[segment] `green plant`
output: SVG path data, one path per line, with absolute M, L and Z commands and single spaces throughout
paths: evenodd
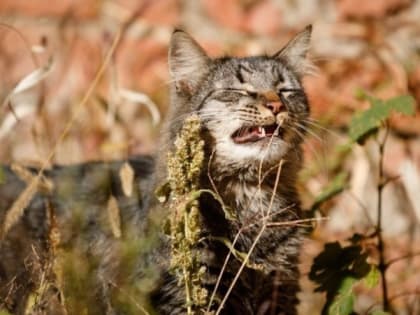
M 382 230 L 382 220 L 383 214 L 382 200 L 383 188 L 393 179 L 385 177 L 383 165 L 386 141 L 390 130 L 388 119 L 393 112 L 408 115 L 414 115 L 414 99 L 408 95 L 399 96 L 386 100 L 381 100 L 361 91 L 360 97 L 368 101 L 371 105 L 369 109 L 356 113 L 350 122 L 349 135 L 349 141 L 345 148 L 349 149 L 357 143 L 363 145 L 368 138 L 375 138 L 379 152 L 379 171 L 377 185 L 378 200 L 377 205 L 377 221 L 374 228 L 374 232 L 369 234 L 355 234 L 343 245 L 338 242 L 329 243 L 325 244 L 324 250 L 315 258 L 309 276 L 318 286 L 315 291 L 325 292 L 327 297 L 322 314 L 343 315 L 356 314 L 353 307 L 355 296 L 353 289 L 356 284 L 362 282 L 369 289 L 376 287 L 380 284 L 382 295 L 382 310 L 376 310 L 368 314 L 375 315 L 393 313 L 388 290 L 388 284 L 386 276 L 386 272 L 392 261 L 386 261 L 384 253 L 386 245 L 384 241 Z M 326 201 L 342 191 L 346 188 L 345 175 L 339 174 L 316 199 L 311 208 L 314 212 Z M 376 262 L 371 253 L 365 249 L 364 244 L 367 240 L 373 243 L 378 258 Z

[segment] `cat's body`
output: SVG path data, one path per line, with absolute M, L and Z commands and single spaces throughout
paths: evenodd
M 171 110 L 161 146 L 165 148 L 160 154 L 154 176 L 141 167 L 151 168 L 150 164 L 134 165 L 137 187 L 142 187 L 146 195 L 150 197 L 155 187 L 166 178 L 166 155 L 182 125 L 183 119 L 194 113 L 199 116 L 202 126 L 201 135 L 205 142 L 205 165 L 200 178 L 200 188 L 213 190 L 228 208 L 232 209 L 237 218 L 233 220 L 226 218 L 219 202 L 209 195 L 200 196 L 200 208 L 203 239 L 197 247 L 202 253 L 202 262 L 207 267 L 205 282 L 208 293 L 212 292 L 229 251 L 221 239 L 233 242 L 237 251 L 249 254 L 248 264 L 241 272 L 231 292 L 227 293 L 242 264 L 240 259 L 230 258 L 216 293 L 217 298 L 211 309 L 216 311 L 224 297 L 228 294 L 220 314 L 296 314 L 299 273 L 298 268 L 299 250 L 304 231 L 299 222 L 302 216 L 295 184 L 302 160 L 300 144 L 309 108 L 300 80 L 308 65 L 305 58 L 309 43 L 311 29 L 307 28 L 297 36 L 282 50 L 273 56 L 210 59 L 191 37 L 180 30 L 173 34 L 170 47 L 169 62 L 171 74 L 174 81 L 172 91 Z M 159 314 L 186 314 L 184 289 L 168 270 L 169 252 L 168 240 L 163 237 L 163 243 L 151 253 L 148 259 L 160 267 L 161 278 L 152 295 L 152 301 Z M 121 211 L 122 227 L 141 231 L 148 230 L 145 226 L 148 209 L 159 207 L 155 202 L 145 205 L 146 200 L 138 198 L 138 192 L 133 199 L 117 198 Z M 120 195 L 111 186 L 102 187 L 97 199 L 97 205 L 89 204 L 87 208 L 104 209 L 109 194 Z M 113 242 L 105 232 L 101 237 L 93 233 L 94 237 L 87 241 L 110 247 Z M 0 268 L 1 286 L 11 279 L 10 270 L 6 265 Z M 3 242 L 0 248 L 0 254 L 4 255 L 14 247 Z M 48 228 L 43 228 L 38 234 L 27 237 L 40 239 L 45 238 Z M 52 202 L 61 209 L 67 207 L 53 195 Z M 27 209 L 27 217 L 36 207 L 41 213 L 42 204 L 37 206 L 33 205 Z M 98 212 L 93 211 L 91 229 L 96 230 L 95 216 Z M 4 211 L 10 206 L 10 202 L 0 208 L 0 214 L 4 218 Z M 40 251 L 49 250 L 43 242 L 39 244 Z M 51 173 L 53 177 L 60 179 L 60 171 Z M 97 251 L 94 245 L 86 251 Z M 41 227 L 45 216 L 38 220 Z M 58 211 L 59 217 L 68 212 Z M 103 265 L 110 263 L 108 257 Z M 96 200 L 91 195 L 88 200 Z M 15 188 L 13 198 L 17 196 Z
M 55 258 L 50 255 L 59 254 L 74 255 L 73 258 L 81 260 L 80 267 L 88 262 L 93 264 L 87 267 L 93 272 L 97 288 L 91 292 L 85 292 L 86 300 L 97 304 L 86 305 L 86 309 L 95 314 L 106 314 L 107 295 L 105 286 L 107 281 L 114 281 L 118 271 L 119 257 L 118 253 L 126 239 L 118 239 L 111 230 L 107 208 L 110 197 L 115 197 L 119 210 L 122 232 L 131 238 L 141 237 L 144 225 L 147 221 L 147 210 L 148 198 L 145 192 L 149 190 L 153 168 L 153 160 L 149 157 L 139 157 L 128 160 L 134 173 L 133 189 L 130 198 L 123 193 L 121 179 L 119 173 L 123 162 L 94 162 L 62 167 L 57 166 L 45 172 L 45 176 L 53 182 L 53 190 L 37 193 L 26 208 L 22 218 L 14 224 L 0 242 L 0 310 L 6 309 L 14 314 L 26 314 L 28 298 L 34 291 L 38 292 L 43 280 L 50 288 L 50 292 L 43 292 L 39 297 L 41 310 L 30 314 L 67 314 L 56 309 L 61 302 L 58 289 L 62 289 L 56 282 L 56 270 L 51 270 Z M 4 224 L 7 211 L 22 192 L 27 185 L 27 179 L 22 178 L 19 171 L 15 172 L 11 168 L 2 166 L 5 182 L 0 185 L 0 222 Z M 53 242 L 57 242 L 64 253 L 52 253 Z M 92 284 L 86 283 L 91 279 L 84 275 L 80 279 L 85 282 L 81 287 L 86 289 Z M 54 299 L 58 299 L 51 306 L 49 301 Z M 26 170 L 35 175 L 37 170 Z M 101 273 L 105 275 L 107 279 L 102 279 Z M 76 265 L 74 271 L 79 272 Z

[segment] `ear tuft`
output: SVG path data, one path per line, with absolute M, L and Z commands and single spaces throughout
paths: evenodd
M 272 57 L 274 57 L 286 62 L 301 76 L 315 71 L 315 67 L 307 58 L 307 53 L 310 47 L 310 43 L 312 31 L 312 25 L 308 25 L 304 30 L 299 33 L 292 39 L 279 51 Z
M 171 76 L 175 83 L 177 89 L 192 93 L 196 89 L 199 82 L 204 76 L 208 70 L 210 60 L 204 51 L 192 37 L 182 30 L 177 29 L 173 33 L 170 41 L 169 50 L 169 68 Z

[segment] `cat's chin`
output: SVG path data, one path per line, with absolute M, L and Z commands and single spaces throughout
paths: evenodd
M 275 164 L 283 158 L 288 152 L 290 148 L 290 144 L 284 140 L 278 137 L 267 137 L 258 141 L 239 144 L 230 139 L 230 141 L 220 141 L 216 146 L 217 157 L 225 163 L 236 166 L 239 168 L 244 167 L 248 167 L 254 164 L 259 165 L 262 161 L 266 164 Z

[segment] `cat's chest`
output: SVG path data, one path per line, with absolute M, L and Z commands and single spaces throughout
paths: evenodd
M 261 218 L 267 214 L 275 212 L 284 205 L 281 198 L 278 193 L 274 192 L 273 188 L 267 185 L 250 184 L 245 182 L 236 181 L 228 184 L 224 189 L 223 194 L 228 198 L 230 207 L 234 208 L 235 212 L 240 219 L 244 219 Z

